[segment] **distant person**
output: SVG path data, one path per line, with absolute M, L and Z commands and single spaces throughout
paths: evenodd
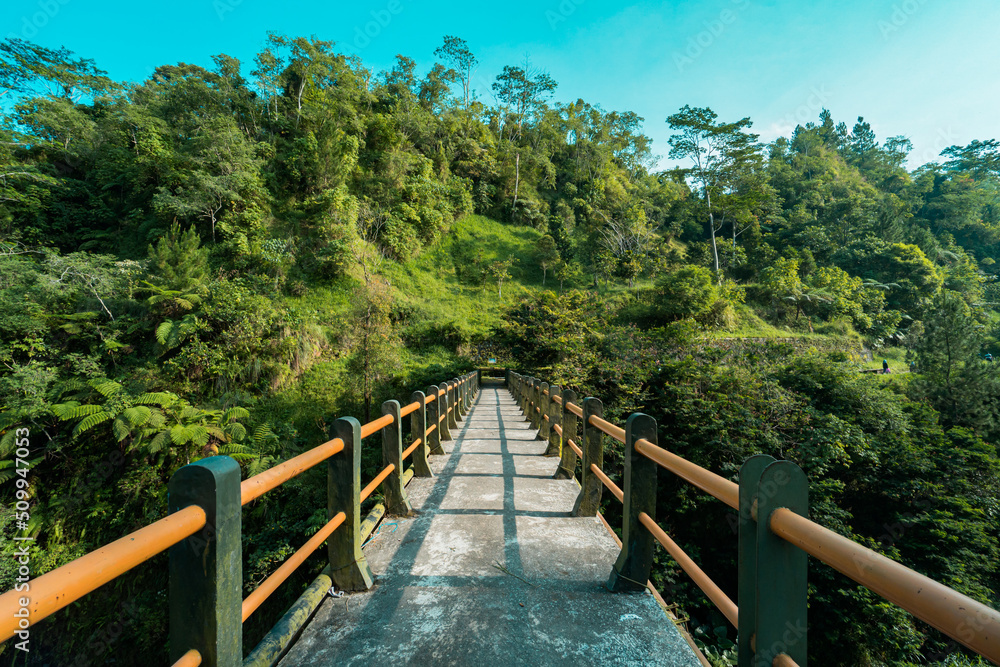
M 916 366 L 914 361 L 910 361 L 909 366 L 909 372 L 911 373 L 915 373 L 916 371 Z
M 985 356 L 985 358 L 986 362 L 991 363 L 993 360 L 992 354 L 991 353 L 987 353 Z
M 889 368 L 889 364 L 885 358 L 883 361 L 883 374 L 886 374 L 890 372 Z

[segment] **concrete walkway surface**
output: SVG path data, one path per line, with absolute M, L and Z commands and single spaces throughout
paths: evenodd
M 280 664 L 284 666 L 439 665 L 649 665 L 688 666 L 701 664 L 684 638 L 649 593 L 609 593 L 605 585 L 619 549 L 598 519 L 570 516 L 579 488 L 575 480 L 552 480 L 559 459 L 541 456 L 545 448 L 505 388 L 484 385 L 472 409 L 459 424 L 454 441 L 442 443 L 448 455 L 431 457 L 435 478 L 414 478 L 407 489 L 416 516 L 409 518 L 387 517 L 377 537 L 364 550 L 377 580 L 372 591 L 326 599 Z

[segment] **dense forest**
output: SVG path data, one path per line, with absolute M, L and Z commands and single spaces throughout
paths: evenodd
M 987 139 L 945 149 L 938 161 L 908 170 L 906 137 L 878 138 L 862 117 L 850 127 L 828 113 L 769 144 L 759 140 L 749 119 L 721 119 L 709 108 L 665 109 L 663 120 L 557 98 L 557 82 L 529 60 L 503 67 L 489 90 L 472 89 L 478 61 L 463 39 L 446 35 L 429 72 L 401 54 L 390 71 L 375 72 L 328 41 L 272 35 L 251 64 L 218 54 L 209 69 L 191 64 L 162 65 L 145 82 L 115 82 L 91 60 L 12 38 L 0 44 L 0 527 L 0 591 L 14 588 L 15 493 L 15 435 L 28 428 L 31 446 L 30 499 L 33 573 L 42 574 L 163 516 L 171 472 L 198 458 L 227 453 L 252 475 L 322 442 L 338 415 L 372 416 L 382 401 L 475 368 L 489 355 L 516 369 L 602 399 L 615 421 L 641 410 L 658 419 L 661 442 L 684 457 L 733 479 L 746 457 L 764 452 L 799 463 L 810 477 L 811 518 L 994 607 L 1000 593 L 1000 382 L 990 356 L 1000 336 L 995 267 L 1000 254 L 1000 141 Z M 166 574 L 162 555 L 37 626 L 31 664 L 137 664 L 143 656 L 166 655 Z M 810 564 L 810 651 L 830 665 L 979 664 L 964 649 L 821 564 Z M 256 502 L 243 515 L 247 591 L 326 521 L 325 474 L 306 474 Z M 662 524 L 707 572 L 735 596 L 735 514 L 665 474 L 660 477 Z M 659 554 L 654 581 L 683 611 L 714 663 L 731 664 L 734 632 L 667 555 Z M 250 649 L 324 563 L 317 556 L 245 625 Z M 642 123 L 666 121 L 673 133 L 665 157 L 682 167 L 663 171 Z M 889 375 L 862 373 L 872 356 L 890 361 Z M 610 451 L 610 473 L 621 478 L 621 450 Z M 374 471 L 381 453 L 366 453 L 366 472 Z M 15 660 L 10 644 L 0 647 L 0 661 Z

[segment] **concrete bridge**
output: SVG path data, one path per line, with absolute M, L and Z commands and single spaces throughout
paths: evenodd
M 656 421 L 644 414 L 631 414 L 623 428 L 604 420 L 602 401 L 507 370 L 503 380 L 489 382 L 477 371 L 412 394 L 407 405 L 387 400 L 378 419 L 363 425 L 349 416 L 335 421 L 331 440 L 244 481 L 238 463 L 221 455 L 180 468 L 170 480 L 168 516 L 29 582 L 30 590 L 0 594 L 0 641 L 14 641 L 34 624 L 169 548 L 170 659 L 175 667 L 304 665 L 491 664 L 707 665 L 648 581 L 656 549 L 664 548 L 737 630 L 740 667 L 807 665 L 807 576 L 809 556 L 828 565 L 1000 665 L 1000 613 L 808 520 L 808 481 L 795 463 L 757 455 L 744 462 L 737 483 L 683 459 L 658 444 Z M 241 508 L 311 467 L 323 464 L 328 472 L 328 523 L 243 599 Z M 716 585 L 660 526 L 655 515 L 658 474 L 673 474 L 737 512 L 739 566 L 736 600 Z M 257 646 L 245 656 L 242 625 L 309 556 L 325 545 L 329 564 Z M 360 478 L 363 439 L 380 433 L 383 469 L 367 484 Z M 625 460 L 621 488 L 604 472 L 603 447 L 611 439 L 621 444 Z M 622 504 L 621 541 L 598 513 L 605 491 Z M 361 505 L 378 489 L 384 499 L 362 518 Z

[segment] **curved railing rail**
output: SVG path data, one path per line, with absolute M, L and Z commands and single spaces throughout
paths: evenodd
M 753 456 L 742 465 L 738 485 L 658 446 L 656 421 L 640 412 L 629 417 L 624 429 L 605 420 L 601 400 L 589 397 L 577 404 L 576 394 L 509 370 L 508 383 L 513 396 L 540 436 L 549 440 L 548 452 L 562 456 L 556 477 L 572 477 L 581 458 L 581 490 L 573 513 L 580 516 L 595 516 L 605 487 L 623 504 L 622 549 L 607 585 L 614 590 L 641 588 L 647 585 L 656 542 L 660 543 L 738 631 L 739 665 L 805 665 L 807 656 L 807 554 L 828 565 L 988 659 L 1000 665 L 1000 613 L 808 519 L 808 482 L 797 465 L 767 456 Z M 738 511 L 739 527 L 738 605 L 731 600 L 655 522 L 657 471 L 661 467 Z M 603 439 L 608 436 L 625 445 L 624 488 L 619 488 L 603 470 Z M 582 446 L 574 442 L 578 417 L 582 423 Z
M 285 647 L 266 638 L 244 662 L 242 647 L 242 625 L 301 564 L 326 541 L 330 565 L 279 624 L 293 615 L 308 599 L 314 608 L 322 598 L 313 593 L 333 585 L 348 591 L 365 590 L 372 586 L 372 575 L 361 547 L 384 514 L 407 514 L 411 511 L 404 487 L 413 476 L 431 476 L 428 454 L 444 454 L 440 441 L 451 439 L 450 431 L 470 408 L 479 386 L 479 373 L 473 372 L 413 394 L 405 407 L 393 400 L 382 404 L 382 416 L 364 425 L 349 416 L 335 421 L 335 438 L 242 482 L 238 463 L 226 456 L 215 456 L 180 468 L 169 481 L 168 516 L 28 582 L 28 589 L 0 594 L 0 642 L 25 633 L 35 624 L 160 553 L 169 550 L 170 658 L 175 666 L 226 666 L 272 664 Z M 242 600 L 241 507 L 324 461 L 328 463 L 328 523 Z M 381 431 L 384 468 L 363 489 L 361 479 L 361 441 Z M 359 506 L 381 485 L 385 499 L 362 520 Z M 402 417 L 411 417 L 410 432 L 415 441 L 402 449 Z M 283 626 L 281 635 L 288 639 L 296 633 Z M 404 461 L 413 456 L 413 465 L 404 471 Z

